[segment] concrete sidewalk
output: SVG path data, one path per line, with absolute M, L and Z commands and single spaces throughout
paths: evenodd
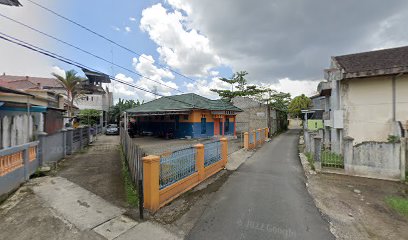
M 117 239 L 121 240 L 132 239 L 178 239 L 180 238 L 153 222 L 139 222 L 131 219 L 123 215 L 126 209 L 118 207 L 74 183 L 62 177 L 45 177 L 32 180 L 22 188 L 12 197 L 5 202 L 0 207 L 0 239 L 91 239 Z
M 122 164 L 119 153 L 118 136 L 101 136 L 81 153 L 75 154 L 60 162 L 55 176 L 32 179 L 22 187 L 10 198 L 0 205 L 0 239 L 65 239 L 69 240 L 94 239 L 179 239 L 175 235 L 152 222 L 138 222 L 126 216 L 136 216 L 137 209 L 127 204 L 122 173 Z

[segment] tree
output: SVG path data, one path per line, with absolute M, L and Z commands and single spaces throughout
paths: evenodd
M 74 70 L 68 70 L 70 71 L 65 71 L 65 77 L 61 76 L 56 73 L 52 73 L 52 75 L 58 79 L 65 89 L 69 104 L 68 109 L 68 115 L 70 118 L 73 114 L 73 110 L 74 100 L 80 96 L 81 92 L 81 82 L 85 80 L 79 76 L 77 76 L 77 72 Z
M 239 71 L 241 72 L 236 72 L 230 79 L 224 78 L 220 78 L 221 81 L 231 84 L 231 90 L 227 90 L 211 89 L 211 91 L 218 93 L 219 96 L 224 100 L 230 102 L 234 97 L 239 96 L 251 96 L 253 97 L 266 91 L 262 89 L 261 89 L 254 85 L 247 86 L 247 81 L 245 77 L 248 73 L 245 71 Z M 237 85 L 238 90 L 234 91 L 234 85 Z
M 121 121 L 120 120 L 120 116 L 125 110 L 133 108 L 141 105 L 143 102 L 142 103 L 138 100 L 127 100 L 119 99 L 118 103 L 110 109 L 109 113 L 110 117 L 110 119 L 114 120 L 117 122 Z
M 94 109 L 83 109 L 85 110 L 80 110 L 80 112 L 78 115 L 81 124 L 89 125 L 93 125 L 97 123 L 100 119 L 101 113 L 101 111 Z
M 268 89 L 268 96 L 266 100 L 267 104 L 273 108 L 282 111 L 287 112 L 288 110 L 288 106 L 291 101 L 291 97 L 290 93 L 278 92 L 276 90 Z
M 293 117 L 300 117 L 301 115 L 301 110 L 307 109 L 310 107 L 311 103 L 311 99 L 302 94 L 302 95 L 295 97 L 290 103 L 288 107 L 288 111 L 292 118 Z

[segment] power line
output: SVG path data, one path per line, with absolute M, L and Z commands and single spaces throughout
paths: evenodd
M 69 46 L 78 50 L 94 57 L 122 69 L 134 74 L 152 81 L 181 93 L 185 93 L 184 92 L 176 88 L 167 85 L 158 81 L 145 76 L 130 69 L 117 64 L 104 58 L 94 54 L 88 51 L 74 45 L 58 38 L 44 32 L 28 25 L 19 21 L 9 17 L 1 13 L 0 12 L 0 16 L 1 16 L 13 22 L 23 26 L 30 29 L 31 30 L 46 36 L 59 42 Z
M 24 41 L 11 36 L 2 32 L 0 32 L 0 39 L 2 39 L 9 42 L 20 46 L 30 50 L 41 54 L 58 60 L 70 65 L 80 68 L 85 68 L 98 73 L 103 74 L 109 77 L 111 80 L 116 81 L 123 84 L 140 90 L 146 92 L 150 93 L 157 96 L 164 97 L 166 98 L 174 101 L 184 103 L 193 106 L 191 103 L 186 102 L 171 98 L 168 96 L 156 93 L 152 91 L 121 80 L 113 76 L 104 73 L 77 62 L 69 59 L 57 54 L 51 52 L 42 48 L 36 46 Z
M 134 51 L 131 49 L 118 43 L 103 35 L 67 17 L 66 17 L 59 13 L 40 4 L 36 2 L 31 0 L 26 0 L 39 7 L 75 25 L 99 37 L 123 49 L 134 54 L 143 58 L 153 63 L 154 61 L 144 56 L 144 55 Z M 160 66 L 178 75 L 190 80 L 194 82 L 197 82 L 197 80 L 191 78 L 174 70 L 169 67 L 159 63 L 156 63 Z

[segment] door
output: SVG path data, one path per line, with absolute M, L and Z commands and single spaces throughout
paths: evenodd
M 206 134 L 206 118 L 201 118 L 201 134 Z

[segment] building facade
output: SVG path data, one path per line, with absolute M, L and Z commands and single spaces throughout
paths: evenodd
M 236 127 L 238 133 L 247 132 L 258 129 L 263 128 L 270 128 L 269 134 L 273 134 L 287 129 L 288 125 L 287 115 L 286 112 L 280 111 L 272 108 L 265 104 L 259 102 L 253 99 L 245 97 L 236 97 L 232 99 L 232 103 L 243 111 L 238 113 L 236 117 Z
M 324 124 L 324 140 L 326 144 L 330 144 L 333 151 L 338 153 L 342 152 L 344 136 L 354 138 L 354 144 L 371 141 L 380 142 L 387 142 L 389 136 L 401 137 L 404 131 L 403 127 L 408 120 L 408 75 L 408 46 L 390 49 L 333 57 L 329 69 L 325 70 L 325 81 L 319 84 L 318 91 L 321 96 L 325 96 L 326 103 L 323 114 Z
M 134 126 L 139 134 L 149 134 L 162 137 L 183 138 L 206 138 L 216 136 L 236 136 L 236 114 L 242 110 L 221 100 L 211 100 L 195 94 L 184 94 L 174 96 L 164 97 L 145 103 L 133 109 L 126 110 L 126 115 L 134 122 Z

